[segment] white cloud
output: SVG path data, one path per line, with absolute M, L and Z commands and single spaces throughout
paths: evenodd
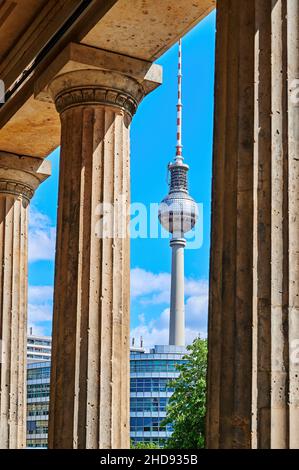
M 162 329 L 158 326 L 158 321 L 156 326 L 150 326 L 146 324 L 140 324 L 135 328 L 131 330 L 131 338 L 135 337 L 135 344 L 139 346 L 139 340 L 142 336 L 144 348 L 148 349 L 156 345 L 167 345 L 169 341 L 169 332 L 168 325 Z M 203 338 L 207 336 L 205 331 L 202 332 L 199 330 L 186 327 L 185 333 L 186 337 L 186 344 L 191 344 L 194 339 L 199 335 Z
M 200 280 L 196 280 L 191 278 L 186 278 L 185 281 L 185 292 L 187 296 L 201 295 L 205 295 L 207 294 L 208 286 L 208 281 L 205 279 Z
M 53 306 L 52 308 L 53 290 L 53 286 L 29 286 L 28 293 L 28 315 L 29 327 L 31 326 L 36 333 L 37 334 L 45 334 L 41 332 L 43 332 L 51 326 L 52 316 Z
M 189 344 L 199 335 L 206 338 L 207 332 L 208 292 L 208 280 L 198 280 L 190 278 L 185 278 L 185 294 L 186 298 L 185 307 L 186 329 L 186 343 Z M 170 284 L 171 278 L 169 273 L 161 273 L 155 274 L 139 268 L 133 268 L 131 273 L 132 297 L 133 301 L 144 307 L 152 305 L 158 305 L 169 304 L 170 298 Z M 131 331 L 131 336 L 136 338 L 137 342 L 142 335 L 146 349 L 152 347 L 156 344 L 168 344 L 169 328 L 169 308 L 165 308 L 157 319 L 148 318 L 143 312 L 137 317 L 140 324 Z
M 131 337 L 136 339 L 135 344 L 139 346 L 139 340 L 142 336 L 143 340 L 143 344 L 146 350 L 156 345 L 163 345 L 168 344 L 168 329 L 159 330 L 156 328 L 150 328 L 145 323 L 144 325 L 140 325 L 135 328 L 131 331 Z
M 133 268 L 131 271 L 131 297 L 134 298 L 151 294 L 155 293 L 159 293 L 164 291 L 170 288 L 170 275 L 167 273 L 163 273 L 155 274 L 151 272 L 138 268 Z
M 207 324 L 208 302 L 208 287 L 205 292 L 200 295 L 187 298 L 185 306 L 186 323 L 189 327 L 193 328 L 195 327 L 200 328 L 201 331 L 207 331 Z
M 53 225 L 48 217 L 44 214 L 40 212 L 33 206 L 30 208 L 29 227 L 29 262 L 32 262 L 44 260 L 54 260 L 55 254 L 56 229 Z
M 41 302 L 46 301 L 51 301 L 53 297 L 53 286 L 29 286 L 28 295 L 29 299 L 29 303 Z
M 169 304 L 170 294 L 170 281 L 169 284 L 166 289 L 160 292 L 155 293 L 150 296 L 140 298 L 139 300 L 141 304 L 146 305 L 154 305 Z
M 145 305 L 149 305 L 168 304 L 170 297 L 171 275 L 168 273 L 160 273 L 156 274 L 139 268 L 133 268 L 131 271 L 131 295 L 132 299 L 136 299 Z M 191 278 L 185 278 L 185 296 L 203 297 L 206 298 L 208 291 L 208 281 L 204 279 L 203 280 L 199 280 Z
M 144 313 L 142 313 L 138 315 L 138 319 L 141 324 L 144 324 L 145 322 L 145 317 Z
M 30 304 L 29 302 L 28 307 L 28 313 L 29 321 L 34 322 L 50 322 L 52 319 L 52 307 L 51 305 L 46 303 L 36 304 Z
M 31 226 L 35 228 L 42 229 L 50 224 L 50 220 L 48 216 L 47 215 L 42 213 L 36 209 L 32 204 L 30 207 L 30 226 Z
M 196 336 L 206 337 L 207 327 L 208 293 L 208 281 L 186 278 L 185 282 L 186 304 L 185 302 L 186 322 L 186 343 L 190 344 Z M 161 273 L 155 274 L 138 268 L 131 270 L 132 300 L 140 305 L 146 306 L 156 304 L 169 304 L 170 292 L 170 275 L 167 273 Z M 46 329 L 48 330 L 52 319 L 52 310 L 53 286 L 29 286 L 29 324 L 37 334 L 43 334 Z M 145 312 L 141 311 L 138 317 L 138 326 L 131 330 L 131 336 L 135 337 L 137 345 L 142 335 L 146 349 L 152 347 L 156 344 L 168 344 L 169 328 L 169 308 L 163 308 L 158 318 L 154 319 Z M 48 324 L 46 328 L 40 324 L 44 322 Z
M 48 336 L 48 330 L 46 327 L 38 325 L 32 322 L 29 322 L 28 327 L 28 334 L 30 334 L 30 329 L 32 329 L 32 334 L 36 336 Z
M 167 328 L 167 330 L 169 326 L 169 322 L 170 310 L 171 309 L 167 308 L 162 311 L 162 312 L 159 319 L 158 324 L 159 329 L 162 329 Z
M 48 216 L 40 212 L 32 205 L 30 209 L 29 226 L 29 262 L 44 261 L 50 261 L 54 260 L 55 252 L 55 248 L 56 230 Z M 34 334 L 40 334 L 44 335 L 47 330 L 47 332 L 51 329 L 52 314 L 53 286 L 42 285 L 44 286 L 29 286 L 28 295 L 28 326 L 32 328 Z
M 140 268 L 133 268 L 131 271 L 131 297 L 139 301 L 150 304 L 151 303 L 155 304 L 160 303 L 169 302 L 170 295 L 171 275 L 164 272 L 156 274 Z M 208 293 L 208 281 L 204 279 L 185 278 L 185 295 L 188 297 L 196 297 L 201 296 L 206 297 Z

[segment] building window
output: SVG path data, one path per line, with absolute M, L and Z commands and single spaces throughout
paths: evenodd
M 135 360 L 131 362 L 131 373 L 154 372 L 176 372 L 177 368 L 178 360 Z M 185 361 L 180 361 L 181 363 Z
M 130 402 L 130 411 L 133 412 L 162 412 L 166 411 L 167 404 L 168 402 L 168 398 L 164 397 L 131 397 Z
M 173 392 L 173 388 L 170 387 L 169 384 L 170 379 L 164 378 L 131 378 L 131 386 L 130 384 L 131 393 L 138 392 Z
M 157 417 L 131 417 L 130 424 L 131 433 L 132 432 L 156 432 L 167 431 L 171 432 L 171 426 L 167 425 L 167 426 L 163 425 L 162 422 L 165 418 Z
M 48 383 L 44 384 L 31 384 L 27 386 L 27 398 L 36 398 L 49 397 L 50 391 L 50 384 Z
M 48 402 L 44 402 L 42 403 L 31 403 L 27 405 L 27 408 L 28 416 L 48 416 L 49 412 L 49 404 Z
M 47 439 L 35 439 L 31 437 L 32 438 L 27 439 L 27 447 L 32 448 L 47 448 Z
M 27 374 L 27 380 L 37 380 L 46 379 L 50 378 L 50 367 L 45 367 L 43 368 L 36 368 L 28 369 Z
M 38 420 L 36 421 L 27 421 L 27 434 L 33 435 L 40 434 L 47 434 L 48 432 L 48 421 L 46 420 Z

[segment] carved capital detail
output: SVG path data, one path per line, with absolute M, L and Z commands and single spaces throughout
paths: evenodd
M 6 180 L 0 179 L 0 195 L 3 194 L 8 194 L 19 197 L 22 197 L 30 201 L 34 194 L 34 190 L 27 185 L 16 181 Z
M 103 87 L 87 87 L 81 88 L 74 88 L 67 90 L 65 90 L 57 95 L 55 101 L 57 111 L 61 113 L 67 109 L 78 106 L 89 105 L 98 105 L 109 106 L 120 109 L 129 114 L 131 118 L 135 113 L 137 109 L 138 103 L 143 97 L 143 91 L 140 86 L 140 94 L 138 102 L 132 95 L 121 90 Z
M 0 195 L 9 194 L 19 198 L 24 198 L 29 201 L 33 196 L 35 191 L 41 183 L 49 177 L 51 173 L 51 163 L 38 157 L 31 157 L 13 154 L 2 151 L 0 151 Z

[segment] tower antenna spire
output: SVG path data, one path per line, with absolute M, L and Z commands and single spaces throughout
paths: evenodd
M 182 101 L 182 41 L 180 38 L 179 42 L 178 59 L 178 91 L 177 114 L 177 137 L 176 154 L 175 163 L 183 163 L 182 148 L 182 106 L 183 108 Z

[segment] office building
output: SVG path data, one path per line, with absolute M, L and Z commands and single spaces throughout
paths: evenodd
M 171 427 L 166 427 L 161 424 L 166 415 L 166 406 L 173 391 L 168 382 L 178 376 L 176 364 L 184 362 L 182 358 L 186 351 L 184 347 L 170 346 L 156 346 L 147 353 L 142 346 L 138 347 L 132 346 L 130 360 L 130 435 L 132 443 L 143 442 L 154 442 L 162 446 L 171 433 Z M 50 360 L 28 363 L 27 379 L 27 448 L 47 448 L 49 398 L 50 390 Z M 31 345 L 28 337 L 28 348 Z
M 173 389 L 170 384 L 170 381 L 179 376 L 176 365 L 183 362 L 183 357 L 186 352 L 185 348 L 181 346 L 156 346 L 148 353 L 144 351 L 131 351 L 130 362 L 130 435 L 132 443 L 143 442 L 145 443 L 154 442 L 163 448 L 166 439 L 171 435 L 172 429 L 169 425 L 163 425 L 163 421 L 166 416 L 166 409 L 169 399 L 173 393 Z
M 50 368 L 51 362 L 48 360 L 41 362 L 33 362 L 28 364 L 27 371 L 27 425 L 26 446 L 29 448 L 47 448 L 48 426 L 49 400 L 50 394 Z
M 51 359 L 51 346 L 52 340 L 50 336 L 33 335 L 32 327 L 30 331 L 27 341 L 27 362 L 28 364 L 36 362 L 46 361 Z

